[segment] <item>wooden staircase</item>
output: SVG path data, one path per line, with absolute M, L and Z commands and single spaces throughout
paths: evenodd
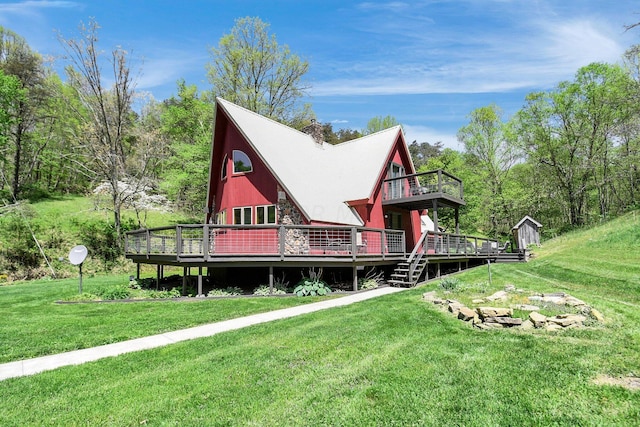
M 425 252 L 424 246 L 428 232 L 426 230 L 421 236 L 413 250 L 406 261 L 398 263 L 388 282 L 390 285 L 398 287 L 412 287 L 416 285 L 425 268 L 428 263 L 428 259 L 424 256 Z

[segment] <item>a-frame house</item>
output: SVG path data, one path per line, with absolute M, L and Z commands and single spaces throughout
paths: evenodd
M 269 270 L 269 283 L 273 285 L 274 269 L 294 269 L 298 271 L 305 267 L 347 268 L 352 271 L 353 289 L 357 289 L 358 270 L 368 266 L 385 267 L 389 272 L 388 283 L 401 286 L 414 286 L 431 263 L 439 275 L 441 263 L 467 264 L 496 256 L 498 243 L 489 239 L 458 235 L 458 209 L 464 204 L 462 181 L 440 169 L 416 174 L 402 130 L 399 126 L 336 145 L 323 142 L 321 124 L 313 123 L 301 132 L 218 97 L 209 178 L 205 214 L 202 224 L 188 224 L 127 232 L 124 255 L 138 264 L 156 264 L 159 278 L 165 265 L 183 266 L 185 278 L 193 267 L 198 268 L 198 294 L 202 293 L 203 267 L 210 277 L 221 271 L 241 268 L 244 275 L 253 270 Z M 455 211 L 455 235 L 438 232 L 438 211 L 441 207 Z M 433 220 L 426 217 L 428 210 Z

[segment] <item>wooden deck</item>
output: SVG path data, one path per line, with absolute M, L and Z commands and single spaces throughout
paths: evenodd
M 434 203 L 441 206 L 456 208 L 465 204 L 464 199 L 463 185 L 460 179 L 442 170 L 436 170 L 403 176 L 384 180 L 383 205 L 392 205 L 409 210 L 433 209 Z
M 357 227 L 326 227 L 295 225 L 250 226 L 189 224 L 133 231 L 126 234 L 125 256 L 137 263 L 168 265 L 234 266 L 282 265 L 337 266 L 352 264 L 363 265 L 392 264 L 406 258 L 405 232 L 397 230 L 385 230 Z
M 125 256 L 137 263 L 168 265 L 220 266 L 261 265 L 289 265 L 330 266 L 392 264 L 408 259 L 404 231 L 353 227 L 331 227 L 292 225 L 252 226 L 188 224 L 126 232 Z M 439 262 L 495 258 L 500 254 L 498 241 L 479 237 L 444 233 L 428 232 L 420 251 L 432 262 Z

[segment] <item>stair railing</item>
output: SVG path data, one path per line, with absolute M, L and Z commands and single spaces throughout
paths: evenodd
M 430 230 L 425 230 L 422 234 L 408 258 L 407 262 L 409 265 L 409 270 L 407 279 L 414 283 L 414 274 L 416 270 L 416 267 L 420 262 L 423 256 L 427 251 L 426 245 L 428 245 L 428 241 L 427 236 L 429 234 Z M 422 273 L 422 271 L 419 272 Z

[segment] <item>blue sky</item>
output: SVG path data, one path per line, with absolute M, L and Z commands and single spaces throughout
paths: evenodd
M 182 78 L 202 89 L 208 89 L 205 66 L 211 59 L 209 51 L 233 26 L 236 18 L 256 15 L 269 24 L 279 43 L 311 62 L 307 80 L 311 87 L 308 99 L 321 122 L 332 122 L 335 129 L 346 128 L 362 129 L 371 117 L 391 115 L 404 125 L 408 142 L 442 142 L 449 147 L 461 150 L 455 136 L 473 109 L 493 103 L 499 105 L 507 117 L 522 107 L 526 93 L 553 88 L 559 81 L 571 79 L 579 67 L 596 61 L 617 63 L 626 49 L 640 40 L 640 29 L 624 32 L 624 26 L 640 21 L 640 2 L 628 0 L 527 0 L 323 1 L 208 0 L 160 1 L 140 0 L 64 0 L 38 1 L 0 0 L 0 24 L 24 37 L 33 49 L 44 55 L 58 56 L 62 50 L 56 39 L 56 29 L 68 38 L 77 35 L 77 25 L 93 16 L 101 26 L 100 45 L 105 51 L 119 45 L 131 51 L 140 75 L 137 88 L 161 100 L 176 94 L 176 80 Z

